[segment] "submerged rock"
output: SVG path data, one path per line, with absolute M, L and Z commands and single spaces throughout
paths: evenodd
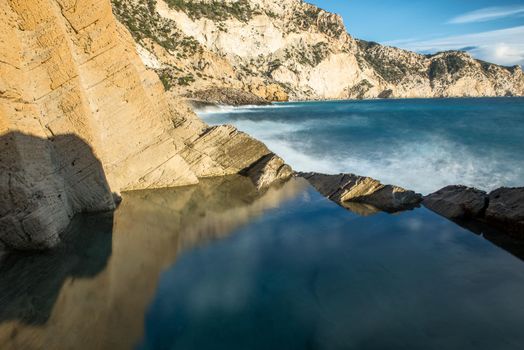
M 308 180 L 312 186 L 316 188 L 320 193 L 350 210 L 354 207 L 347 203 L 355 203 L 364 204 L 364 206 L 358 206 L 357 214 L 361 212 L 367 215 L 373 214 L 373 208 L 377 211 L 395 212 L 412 209 L 418 205 L 422 199 L 421 195 L 397 186 L 389 185 L 385 185 L 374 179 L 366 177 L 350 174 L 329 175 L 314 173 L 299 173 L 298 175 Z
M 447 186 L 425 197 L 423 203 L 427 208 L 447 218 L 453 219 L 462 218 L 468 218 L 477 217 L 483 214 L 488 204 L 488 197 L 486 192 L 477 189 L 464 186 Z
M 500 226 L 507 230 L 511 234 L 518 235 L 519 237 L 524 238 L 524 187 L 518 188 L 500 188 L 494 191 L 489 194 L 489 205 L 486 210 L 485 214 L 485 218 L 487 222 Z

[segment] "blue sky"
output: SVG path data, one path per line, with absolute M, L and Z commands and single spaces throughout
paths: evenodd
M 349 33 L 358 38 L 426 53 L 452 49 L 465 49 L 475 57 L 500 64 L 507 65 L 524 64 L 524 0 L 453 0 L 404 0 L 400 1 L 384 0 L 305 0 L 324 9 L 342 15 Z

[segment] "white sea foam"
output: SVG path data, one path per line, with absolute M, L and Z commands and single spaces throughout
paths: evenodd
M 386 155 L 382 158 L 372 160 L 365 154 L 360 155 L 351 153 L 336 155 L 325 154 L 318 156 L 312 156 L 305 153 L 292 144 L 285 141 L 270 139 L 264 139 L 269 147 L 284 158 L 295 170 L 331 173 L 344 173 L 348 172 L 373 177 L 385 183 L 394 184 L 426 194 L 430 193 L 450 184 L 460 184 L 477 187 L 486 190 L 491 190 L 508 184 L 519 183 L 517 174 L 522 174 L 522 169 L 516 169 L 512 172 L 503 171 L 503 164 L 491 156 L 479 158 L 460 146 L 449 143 L 436 143 L 432 142 L 407 144 L 392 155 Z
M 234 106 L 226 105 L 212 105 L 195 108 L 195 112 L 204 119 L 207 115 L 214 114 L 225 114 L 246 113 L 255 112 L 261 109 L 291 108 L 293 105 L 285 104 L 274 104 L 265 106 L 255 105 Z
M 312 134 L 318 126 L 318 120 L 308 120 L 298 123 L 271 121 L 265 119 L 260 121 L 241 119 L 234 122 L 237 127 L 266 143 L 268 147 L 281 156 L 297 171 L 312 171 L 326 173 L 352 173 L 373 177 L 385 183 L 394 184 L 426 194 L 430 193 L 450 184 L 460 184 L 476 187 L 488 191 L 503 186 L 515 186 L 524 182 L 524 169 L 515 164 L 508 168 L 507 159 L 501 159 L 500 154 L 474 152 L 469 148 L 438 135 L 428 138 L 415 141 L 399 140 L 397 145 L 379 145 L 362 150 L 356 146 L 350 149 L 321 149 L 315 145 L 316 139 L 302 139 L 293 134 L 305 130 L 311 130 Z M 368 124 L 368 118 L 358 115 L 351 115 L 344 119 L 345 125 L 362 126 Z M 332 125 L 324 125 L 332 122 L 328 118 L 322 128 L 332 129 L 337 127 L 336 122 Z

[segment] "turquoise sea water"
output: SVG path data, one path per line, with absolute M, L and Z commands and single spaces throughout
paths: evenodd
M 429 193 L 449 184 L 463 184 L 489 190 L 502 186 L 524 186 L 524 98 L 486 98 L 482 99 L 427 99 L 318 102 L 277 104 L 270 107 L 242 108 L 210 110 L 199 113 L 209 124 L 230 123 L 263 141 L 297 170 L 330 173 L 349 172 L 376 178 L 384 182 L 398 185 L 424 193 Z

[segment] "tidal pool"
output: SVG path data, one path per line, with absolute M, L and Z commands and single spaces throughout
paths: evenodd
M 394 215 L 383 213 L 362 217 L 327 200 L 300 178 L 260 195 L 246 178 L 236 177 L 204 180 L 200 185 L 174 189 L 125 193 L 123 203 L 113 215 L 78 216 L 67 243 L 56 251 L 38 255 L 11 254 L 4 256 L 0 266 L 0 349 L 413 349 L 523 349 L 524 337 L 521 326 L 524 322 L 524 263 L 516 255 L 521 256 L 522 246 L 509 244 L 493 233 L 477 227 L 466 229 L 423 208 Z M 485 237 L 506 248 L 500 248 Z

